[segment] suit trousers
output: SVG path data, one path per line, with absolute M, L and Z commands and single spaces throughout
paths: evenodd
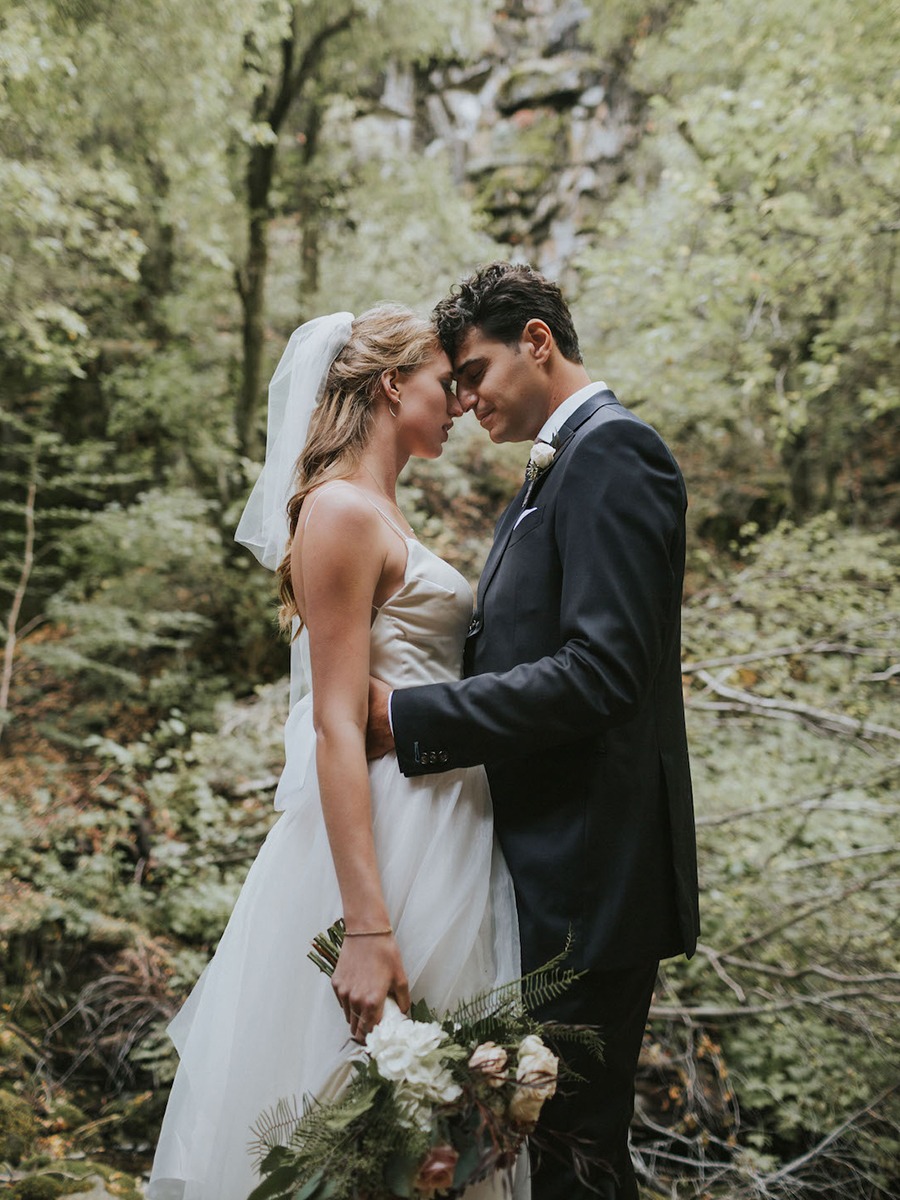
M 590 1156 L 586 1180 L 580 1179 L 570 1151 L 564 1144 L 541 1146 L 539 1135 L 532 1150 L 532 1200 L 638 1200 L 638 1190 L 628 1147 L 628 1133 L 634 1106 L 634 1078 L 659 964 L 655 962 L 615 971 L 589 970 L 552 1003 L 534 1011 L 537 1019 L 596 1025 L 605 1045 L 603 1063 L 582 1047 L 562 1040 L 557 1048 L 571 1068 L 584 1077 L 584 1081 L 561 1080 L 556 1095 L 544 1105 L 537 1133 L 556 1131 L 578 1141 Z

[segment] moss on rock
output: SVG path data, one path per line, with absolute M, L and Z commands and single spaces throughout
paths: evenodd
M 50 1175 L 34 1175 L 18 1181 L 13 1187 L 12 1194 L 13 1200 L 54 1200 L 63 1195 L 68 1186 L 69 1182 Z
M 16 1165 L 28 1153 L 38 1134 L 37 1122 L 30 1105 L 22 1099 L 9 1091 L 4 1090 L 0 1092 L 0 1161 L 6 1161 Z

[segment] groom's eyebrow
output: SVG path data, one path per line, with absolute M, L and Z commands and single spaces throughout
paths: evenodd
M 454 369 L 454 375 L 458 380 L 464 375 L 482 362 L 482 359 L 474 357 L 464 361 L 464 362 Z

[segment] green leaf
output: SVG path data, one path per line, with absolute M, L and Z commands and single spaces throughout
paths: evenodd
M 307 1181 L 305 1185 L 293 1195 L 292 1200 L 318 1200 L 325 1197 L 327 1193 L 323 1190 L 319 1190 L 319 1185 L 323 1182 L 324 1174 L 324 1169 L 319 1171 Z
M 434 1022 L 436 1018 L 426 1001 L 423 998 L 412 1002 L 410 1009 L 410 1016 L 414 1021 L 425 1022 Z
M 278 1200 L 282 1197 L 291 1195 L 295 1187 L 297 1170 L 293 1164 L 287 1164 L 276 1169 L 250 1193 L 248 1200 Z
M 406 1155 L 397 1152 L 389 1158 L 385 1166 L 384 1181 L 387 1187 L 397 1196 L 404 1200 L 412 1196 L 412 1186 L 418 1166 L 418 1161 Z
M 476 1142 L 470 1141 L 460 1152 L 454 1172 L 453 1185 L 455 1189 L 467 1182 L 478 1163 L 481 1156 L 481 1148 Z
M 260 1173 L 269 1175 L 281 1165 L 292 1158 L 290 1153 L 286 1147 L 282 1145 L 276 1145 L 267 1153 L 260 1165 Z

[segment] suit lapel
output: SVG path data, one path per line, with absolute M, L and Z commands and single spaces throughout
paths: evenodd
M 553 461 L 535 482 L 528 499 L 532 499 L 565 452 L 572 440 L 577 429 L 600 408 L 612 403 L 619 403 L 612 390 L 602 389 L 583 403 L 562 426 L 556 436 L 557 448 Z M 480 609 L 485 594 L 502 558 L 522 507 L 521 499 L 526 493 L 527 484 L 523 486 L 498 523 L 497 531 L 480 579 L 478 592 Z
M 618 403 L 617 398 L 611 390 L 607 388 L 599 391 L 594 395 L 588 398 L 569 418 L 563 425 L 557 436 L 559 440 L 561 450 L 563 442 L 568 442 L 572 434 L 599 409 L 613 403 Z M 559 456 L 559 451 L 550 468 L 555 464 Z
M 516 518 L 521 510 L 521 498 L 525 495 L 526 485 L 523 485 L 519 492 L 510 504 L 498 523 L 494 539 L 483 569 L 478 588 L 479 602 L 483 596 L 501 558 L 516 522 Z

